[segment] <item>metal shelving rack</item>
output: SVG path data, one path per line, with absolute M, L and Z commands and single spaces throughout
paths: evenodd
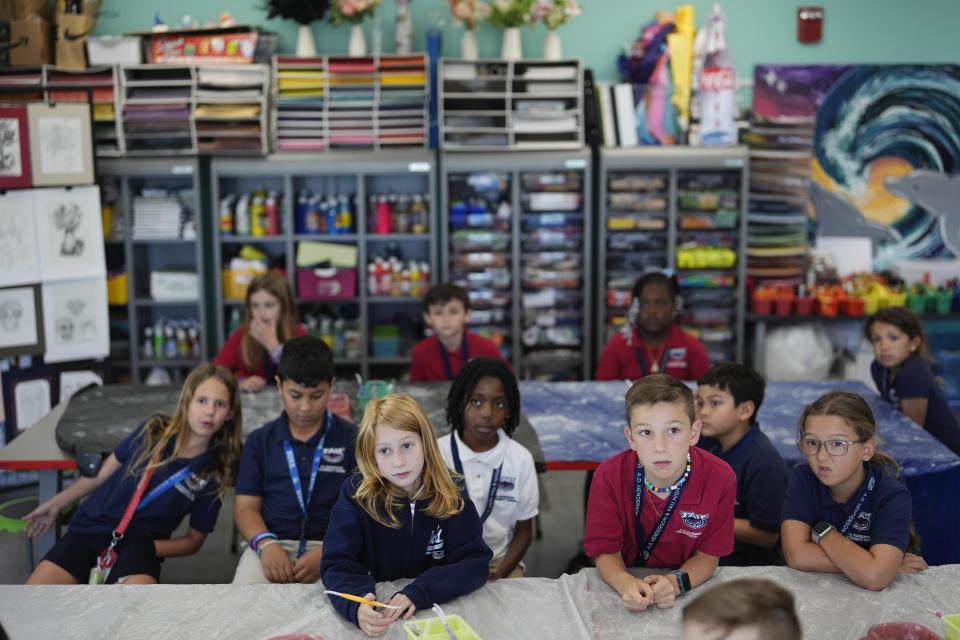
M 276 236 L 218 236 L 213 243 L 215 269 L 219 269 L 246 244 L 253 245 L 270 255 L 275 266 L 283 266 L 296 293 L 296 250 L 302 240 L 344 244 L 357 247 L 357 296 L 350 300 L 297 300 L 300 310 L 310 306 L 357 305 L 357 322 L 362 350 L 360 358 L 335 357 L 336 367 L 358 372 L 366 379 L 382 375 L 395 377 L 410 365 L 409 353 L 392 356 L 374 356 L 371 350 L 373 326 L 380 323 L 391 323 L 392 313 L 419 321 L 422 315 L 422 297 L 369 295 L 366 273 L 367 262 L 391 244 L 397 245 L 408 256 L 430 264 L 431 282 L 438 282 L 436 212 L 432 198 L 427 200 L 429 227 L 424 234 L 375 234 L 368 227 L 369 211 L 368 200 L 371 195 L 388 192 L 400 194 L 431 194 L 436 180 L 434 157 L 429 150 L 381 150 L 351 153 L 275 154 L 263 159 L 212 159 L 211 164 L 211 193 L 214 211 L 218 211 L 221 198 L 232 192 L 249 192 L 261 186 L 283 194 L 280 234 Z M 354 234 L 297 234 L 294 217 L 298 195 L 304 189 L 326 193 L 349 193 L 354 197 Z M 244 300 L 225 300 L 222 279 L 218 272 L 215 277 L 216 323 L 215 347 L 219 347 L 225 341 L 227 320 L 233 308 L 242 308 Z
M 509 154 L 465 153 L 444 153 L 441 159 L 440 204 L 441 210 L 440 239 L 443 280 L 463 285 L 470 291 L 473 310 L 470 328 L 501 341 L 501 348 L 521 378 L 589 379 L 591 375 L 593 322 L 587 291 L 592 280 L 592 231 L 589 216 L 591 197 L 591 161 L 588 149 L 565 152 L 513 152 Z M 555 183 L 558 194 L 566 194 L 568 202 L 557 211 L 542 210 L 530 205 L 530 195 L 541 191 L 530 187 L 538 180 L 541 185 Z M 554 286 L 543 286 L 553 276 L 559 276 L 561 256 L 543 254 L 562 251 L 580 273 L 579 283 L 558 283 Z M 485 213 L 465 213 L 462 221 L 452 221 L 452 205 L 473 198 L 487 201 Z M 576 344 L 556 344 L 546 330 L 551 320 L 568 327 L 577 340 Z M 454 235 L 452 226 L 478 232 L 472 239 Z M 496 214 L 501 202 L 509 205 L 509 216 Z M 545 226 L 544 215 L 554 215 L 557 227 Z M 531 346 L 528 341 L 535 337 L 539 343 Z M 466 216 L 477 216 L 468 222 Z
M 145 379 L 145 372 L 156 366 L 168 369 L 174 380 L 179 380 L 202 360 L 197 358 L 149 359 L 142 354 L 145 327 L 154 325 L 161 317 L 171 320 L 196 318 L 199 328 L 200 354 L 207 354 L 207 345 L 202 250 L 204 243 L 200 214 L 199 167 L 196 158 L 118 159 L 101 158 L 96 161 L 100 185 L 114 179 L 117 190 L 113 216 L 121 216 L 122 238 L 106 237 L 107 270 L 124 270 L 127 275 L 127 304 L 108 307 L 112 326 L 128 324 L 128 335 L 126 341 L 111 329 L 111 365 L 129 369 L 132 383 L 139 384 Z M 160 188 L 185 190 L 193 196 L 181 204 L 192 211 L 196 229 L 196 238 L 138 239 L 134 237 L 133 203 L 138 193 L 145 188 Z M 158 269 L 189 270 L 200 274 L 198 299 L 194 301 L 163 301 L 150 299 L 150 273 Z M 124 346 L 128 348 L 127 356 L 114 352 Z
M 438 84 L 440 144 L 443 150 L 485 151 L 581 149 L 584 145 L 583 90 L 583 74 L 582 61 L 574 59 L 556 61 L 487 59 L 477 60 L 440 59 Z
M 675 269 L 681 282 L 681 295 L 688 297 L 680 316 L 681 325 L 701 331 L 701 338 L 712 358 L 729 357 L 742 362 L 744 353 L 747 199 L 749 182 L 747 147 L 723 148 L 681 147 L 651 147 L 624 149 L 602 149 L 600 157 L 600 206 L 598 228 L 598 290 L 595 294 L 598 353 L 615 330 L 610 323 L 625 318 L 633 283 L 645 267 Z M 728 224 L 710 224 L 715 212 L 707 209 L 682 212 L 679 200 L 680 192 L 689 181 L 707 175 L 723 177 L 726 191 L 736 191 L 736 220 Z M 677 245 L 693 235 L 699 235 L 698 241 L 732 248 L 736 253 L 736 264 L 730 269 L 701 268 L 677 269 Z M 706 288 L 683 284 L 693 274 L 709 277 L 735 277 L 732 286 L 716 288 L 713 300 L 694 301 Z M 712 308 L 729 309 L 730 322 L 696 322 L 697 310 Z M 630 189 L 628 183 L 621 183 L 625 189 L 611 189 L 611 178 L 630 177 L 644 178 L 634 184 L 649 187 Z M 706 219 L 702 227 L 682 228 L 681 215 L 703 215 Z M 635 221 L 664 220 L 661 227 L 648 222 L 627 226 L 632 216 Z M 612 194 L 625 194 L 634 204 L 624 209 L 624 199 Z M 631 240 L 625 234 L 636 234 Z

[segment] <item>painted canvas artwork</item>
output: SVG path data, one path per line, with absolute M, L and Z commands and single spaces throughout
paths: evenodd
M 106 357 L 109 353 L 109 329 L 106 294 L 106 283 L 105 276 L 87 279 L 43 284 L 43 301 L 46 342 L 45 361 L 49 363 L 80 359 Z
M 883 269 L 893 261 L 941 257 L 960 257 L 960 163 L 960 65 L 763 65 L 755 68 L 754 107 L 758 115 L 773 119 L 799 117 L 815 113 L 814 147 L 809 194 L 818 234 L 828 236 L 870 237 L 874 245 L 873 269 Z
M 33 194 L 28 189 L 19 191 L 8 191 L 0 196 L 0 286 L 4 286 L 40 282 L 40 268 L 36 238 Z
M 34 208 L 36 212 L 38 228 L 38 239 L 42 277 L 45 281 L 104 275 L 105 263 L 100 209 L 99 188 L 91 186 L 68 189 L 34 189 Z

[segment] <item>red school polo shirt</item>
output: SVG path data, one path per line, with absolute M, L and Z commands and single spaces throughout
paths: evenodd
M 413 349 L 410 376 L 410 382 L 420 382 L 443 381 L 448 380 L 447 374 L 443 364 L 440 350 L 445 348 L 440 342 L 438 337 L 434 335 L 419 342 Z M 498 347 L 490 340 L 465 329 L 470 359 L 478 357 L 488 357 L 504 359 Z M 453 374 L 456 375 L 463 363 L 462 346 L 453 351 L 447 350 L 448 356 Z
M 242 352 L 242 341 L 247 325 L 242 325 L 232 332 L 215 358 L 213 364 L 221 365 L 229 369 L 239 381 L 254 375 L 266 378 L 266 367 L 262 359 L 258 367 L 249 371 L 243 361 Z M 295 328 L 295 337 L 306 335 L 307 331 L 303 326 L 298 324 Z M 261 357 L 269 359 L 269 355 L 264 348 L 261 352 Z M 274 380 L 267 380 L 267 385 L 272 384 Z
M 606 345 L 599 360 L 595 376 L 595 380 L 637 380 L 645 375 L 637 359 L 636 349 L 641 349 L 648 372 L 653 373 L 648 354 L 644 353 L 643 344 L 635 327 L 629 343 L 622 332 L 615 335 Z M 709 358 L 701 342 L 694 336 L 682 330 L 674 323 L 671 328 L 665 343 L 665 367 L 658 373 L 665 373 L 681 380 L 696 380 L 710 368 Z
M 733 514 L 736 491 L 736 475 L 725 462 L 697 447 L 690 447 L 691 472 L 679 503 L 652 553 L 646 566 L 673 569 L 679 567 L 698 551 L 719 558 L 733 552 L 734 536 Z M 636 452 L 627 450 L 604 461 L 596 470 L 591 487 L 587 510 L 584 548 L 588 556 L 621 553 L 626 566 L 633 566 L 638 551 L 636 541 L 633 505 L 635 472 L 638 460 Z M 644 495 L 644 505 L 641 511 L 641 525 L 645 533 L 652 530 L 658 518 L 651 507 L 648 496 Z

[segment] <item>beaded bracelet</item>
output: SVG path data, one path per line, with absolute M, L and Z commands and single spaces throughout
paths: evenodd
M 262 551 L 269 546 L 273 544 L 277 544 L 279 540 L 275 539 L 266 539 L 263 543 L 256 551 L 258 558 L 261 557 Z
M 254 551 L 258 551 L 258 546 L 261 541 L 266 538 L 271 538 L 277 541 L 278 537 L 275 533 L 265 531 L 253 537 L 250 542 L 250 546 Z

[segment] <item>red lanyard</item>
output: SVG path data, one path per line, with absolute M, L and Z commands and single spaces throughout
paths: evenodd
M 98 560 L 98 566 L 107 569 L 113 566 L 117 557 L 114 548 L 122 538 L 139 504 L 147 486 L 156 468 L 156 463 L 159 459 L 160 453 L 159 447 L 153 456 L 147 469 L 141 478 L 117 528 L 113 532 L 113 536 L 109 546 L 100 556 Z

